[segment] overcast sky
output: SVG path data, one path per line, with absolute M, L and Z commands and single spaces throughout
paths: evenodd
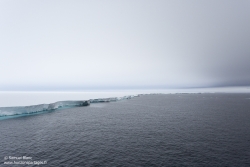
M 98 0 L 52 0 L 0 0 L 0 90 L 61 90 L 143 88 L 170 88 L 193 87 L 234 86 L 250 85 L 250 0 L 244 0 L 178 0 Z

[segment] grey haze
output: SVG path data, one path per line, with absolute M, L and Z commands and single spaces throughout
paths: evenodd
M 122 0 L 87 1 L 73 0 L 45 0 L 41 1 L 25 0 L 21 1 L 15 0 L 0 0 L 0 90 L 65 90 L 88 89 L 125 88 L 170 88 L 193 87 L 236 86 L 246 86 L 250 84 L 250 0 L 209 0 L 205 1 L 191 0 Z

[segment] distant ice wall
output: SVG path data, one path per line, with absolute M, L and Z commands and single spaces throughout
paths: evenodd
M 130 99 L 134 97 L 138 97 L 140 95 L 130 95 L 128 96 L 118 97 L 106 98 L 102 98 L 94 99 L 79 101 L 59 101 L 54 103 L 46 104 L 33 105 L 29 106 L 13 107 L 0 107 L 0 117 L 10 116 L 19 115 L 24 115 L 41 112 L 48 111 L 57 110 L 55 109 L 66 107 L 86 106 L 87 106 L 93 103 L 111 102 L 126 99 Z

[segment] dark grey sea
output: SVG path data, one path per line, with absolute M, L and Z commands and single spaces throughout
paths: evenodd
M 172 166 L 207 166 L 250 167 L 250 94 L 241 94 L 217 93 L 215 94 L 177 94 L 155 95 L 147 95 L 117 102 L 91 104 L 90 106 L 56 110 L 56 111 L 37 115 L 25 116 L 10 119 L 0 120 L 0 166 L 36 166 L 67 167 L 81 166 L 130 167 L 151 166 L 149 167 Z

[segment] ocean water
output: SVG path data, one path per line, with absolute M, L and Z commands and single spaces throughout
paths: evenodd
M 137 97 L 127 100 L 105 103 L 98 103 L 87 106 L 62 109 L 43 114 L 0 120 L 0 166 L 11 166 L 3 163 L 15 161 L 11 158 L 20 158 L 15 162 L 28 161 L 35 163 L 46 163 L 40 166 L 63 166 L 67 167 L 78 166 L 129 166 L 133 167 L 144 166 L 243 166 L 250 166 L 250 93 L 208 93 L 206 94 L 181 94 L 147 95 Z M 23 156 L 32 158 L 25 161 Z M 13 166 L 27 166 L 18 164 Z M 38 166 L 31 164 L 28 166 Z

